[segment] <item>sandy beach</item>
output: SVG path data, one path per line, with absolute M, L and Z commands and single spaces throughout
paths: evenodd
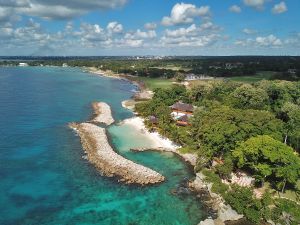
M 177 150 L 181 147 L 177 145 L 167 138 L 162 137 L 158 132 L 149 132 L 147 128 L 145 127 L 143 118 L 138 117 L 133 117 L 122 121 L 122 124 L 130 125 L 131 126 L 139 132 L 144 135 L 151 140 L 153 144 L 147 148 L 143 148 L 131 149 L 134 151 L 143 151 L 150 150 L 163 151 L 172 152 L 180 156 L 186 161 L 190 163 L 190 164 L 194 166 L 196 165 L 197 155 L 195 154 L 186 153 L 184 154 L 179 152 L 179 150 Z
M 93 74 L 107 77 L 118 79 L 124 79 L 124 77 L 122 77 L 122 75 L 114 73 L 113 71 L 109 70 L 106 71 L 104 70 L 99 69 L 95 67 L 88 67 L 86 68 L 88 72 Z
M 103 175 L 108 176 L 116 176 L 120 178 L 119 182 L 120 181 L 127 183 L 132 183 L 144 185 L 151 184 L 159 183 L 165 180 L 164 176 L 149 168 L 143 166 L 127 159 L 116 153 L 112 148 L 109 143 L 107 138 L 105 129 L 90 123 L 83 123 L 77 124 L 72 122 L 69 126 L 76 131 L 79 135 L 81 139 L 82 145 L 87 154 L 88 160 L 98 168 Z
M 91 122 L 98 123 L 103 123 L 107 125 L 112 125 L 110 124 L 114 123 L 114 120 L 112 116 L 111 109 L 109 105 L 103 102 L 93 102 L 92 105 L 94 112 L 95 117 L 91 120 Z

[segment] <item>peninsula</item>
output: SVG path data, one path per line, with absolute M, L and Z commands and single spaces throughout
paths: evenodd
M 109 105 L 103 102 L 94 102 L 92 105 L 94 109 L 96 117 L 91 122 L 77 123 L 70 123 L 69 127 L 76 131 L 80 137 L 83 148 L 87 155 L 87 159 L 105 176 L 111 177 L 115 176 L 119 178 L 119 181 L 129 184 L 136 184 L 145 185 L 159 183 L 164 181 L 165 177 L 153 170 L 129 160 L 116 153 L 110 145 L 106 133 L 106 129 L 98 126 L 92 123 L 103 123 L 107 125 L 113 124 L 114 120 L 111 114 L 111 110 Z

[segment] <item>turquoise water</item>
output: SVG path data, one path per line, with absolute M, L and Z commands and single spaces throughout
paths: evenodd
M 76 224 L 80 225 L 97 224 L 158 224 L 197 224 L 205 215 L 201 205 L 194 195 L 181 188 L 181 194 L 177 195 L 172 194 L 172 190 L 177 189 L 181 186 L 184 180 L 193 176 L 189 168 L 177 157 L 169 153 L 160 154 L 155 152 L 133 153 L 128 150 L 137 143 L 147 143 L 130 131 L 113 125 L 109 130 L 111 140 L 117 151 L 131 159 L 158 171 L 166 177 L 167 181 L 160 185 L 148 187 L 130 186 L 118 183 L 112 178 L 101 177 L 97 171 L 86 160 L 82 159 L 83 153 L 79 139 L 67 126 L 68 122 L 89 120 L 92 112 L 90 103 L 94 101 L 105 101 L 111 105 L 114 117 L 118 121 L 132 116 L 131 112 L 121 108 L 121 101 L 130 98 L 134 86 L 127 82 L 94 76 L 83 72 L 75 68 L 23 68 L 14 67 L 10 68 L 0 68 L 0 225 L 40 225 L 45 224 L 50 225 Z

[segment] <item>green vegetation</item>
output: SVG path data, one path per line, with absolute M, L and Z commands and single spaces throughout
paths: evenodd
M 46 58 L 24 58 L 30 66 L 49 65 L 61 66 L 64 62 L 73 67 L 93 67 L 104 70 L 110 70 L 116 73 L 126 74 L 155 92 L 153 99 L 136 104 L 136 111 L 143 117 L 155 116 L 159 123 L 154 125 L 146 119 L 146 125 L 160 132 L 182 146 L 180 151 L 184 153 L 195 153 L 199 156 L 195 170 L 203 172 L 208 182 L 213 183 L 212 191 L 221 194 L 225 201 L 240 213 L 244 214 L 248 219 L 257 224 L 263 221 L 271 220 L 278 224 L 300 224 L 299 204 L 292 201 L 299 201 L 300 187 L 300 161 L 299 157 L 300 145 L 300 57 L 263 57 L 255 56 L 239 57 L 180 57 L 156 59 L 124 57 Z M 261 199 L 254 197 L 252 188 L 246 188 L 222 183 L 222 179 L 230 180 L 232 172 L 242 170 L 256 179 L 256 186 L 265 191 Z M 170 114 L 171 110 L 169 106 L 178 101 L 192 104 L 197 108 L 189 122 L 190 126 L 182 127 L 177 126 Z M 191 73 L 208 76 L 226 78 L 209 81 L 198 80 L 190 83 L 191 87 L 187 89 L 183 86 L 172 84 L 173 80 L 179 82 L 184 81 L 187 73 Z M 24 60 L 13 57 L 0 61 L 0 65 L 17 65 Z M 215 159 L 220 163 L 213 167 Z
M 143 77 L 139 77 L 134 79 L 136 80 L 136 81 L 144 83 L 146 87 L 152 90 L 159 88 L 167 88 L 172 86 L 172 82 L 174 82 L 170 79 L 162 78 L 153 78 Z
M 73 67 L 93 67 L 105 70 L 110 70 L 116 73 L 123 73 L 141 77 L 162 78 L 174 78 L 177 72 L 184 73 L 192 73 L 215 77 L 224 77 L 235 81 L 248 82 L 255 82 L 264 79 L 272 79 L 296 81 L 300 79 L 300 57 L 286 57 L 238 56 L 232 57 L 166 57 L 162 58 L 148 57 L 3 57 L 0 61 L 0 65 L 17 65 L 21 62 L 27 62 L 30 66 L 48 65 L 61 66 L 65 63 Z
M 212 183 L 211 191 L 220 194 L 225 200 L 229 204 L 239 213 L 244 215 L 247 219 L 256 224 L 260 224 L 261 220 L 267 221 L 270 220 L 280 224 L 286 224 L 297 225 L 300 220 L 299 209 L 299 205 L 292 201 L 285 199 L 277 198 L 273 198 L 270 192 L 266 191 L 262 197 L 263 198 L 258 199 L 253 196 L 253 190 L 250 188 L 241 187 L 236 185 L 228 185 L 223 183 L 218 175 L 214 171 L 206 169 L 203 169 L 202 172 L 205 176 L 205 181 Z
M 274 78 L 275 74 L 275 72 L 269 71 L 262 71 L 250 76 L 235 76 L 228 78 L 228 79 L 232 81 L 243 82 L 249 83 L 258 82 L 262 80 L 270 80 Z
M 237 165 L 239 168 L 250 169 L 252 170 L 255 176 L 259 181 L 264 182 L 266 178 L 272 178 L 268 180 L 274 185 L 277 185 L 277 189 L 281 189 L 283 193 L 287 182 L 295 187 L 300 176 L 300 159 L 298 155 L 294 154 L 294 150 L 290 147 L 285 144 L 266 135 L 252 137 L 244 142 L 240 143 L 238 147 L 232 152 L 233 157 L 237 160 Z
M 244 214 L 249 220 L 259 224 L 261 220 L 283 221 L 287 216 L 291 224 L 299 224 L 299 217 L 295 213 L 300 210 L 299 205 L 295 204 L 290 200 L 296 200 L 299 194 L 300 162 L 299 152 L 300 130 L 300 82 L 276 81 L 269 81 L 265 80 L 251 84 L 229 81 L 214 80 L 197 82 L 190 89 L 177 85 L 163 89 L 156 89 L 153 99 L 136 105 L 136 109 L 139 114 L 145 117 L 153 115 L 157 117 L 159 122 L 155 128 L 162 134 L 168 137 L 182 146 L 182 152 L 193 152 L 198 154 L 197 171 L 202 170 L 209 182 L 213 182 L 212 191 L 220 193 L 229 204 L 240 213 Z M 252 189 L 222 184 L 221 179 L 231 179 L 231 173 L 238 170 L 243 170 L 256 179 L 256 187 L 265 187 L 264 183 L 269 183 L 270 187 L 262 189 L 266 193 L 261 200 L 254 197 Z M 170 115 L 171 111 L 169 106 L 180 100 L 192 104 L 197 107 L 190 121 L 191 126 L 183 127 L 177 127 Z M 279 193 L 291 193 L 284 196 L 297 196 L 289 200 L 284 200 L 277 198 Z M 212 162 L 216 158 L 223 163 L 212 167 Z
M 191 134 L 195 141 L 195 145 L 194 149 L 199 152 L 199 154 L 209 157 L 222 157 L 234 149 L 240 141 L 246 140 L 250 137 L 264 134 L 268 134 L 279 140 L 282 140 L 283 123 L 275 117 L 272 113 L 265 111 L 259 111 L 250 109 L 248 110 L 233 109 L 226 106 L 224 107 L 220 106 L 209 110 L 200 110 L 195 113 L 192 123 Z

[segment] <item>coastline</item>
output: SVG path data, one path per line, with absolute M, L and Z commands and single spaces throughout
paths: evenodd
M 233 210 L 230 205 L 226 204 L 223 198 L 219 195 L 211 191 L 212 184 L 205 181 L 205 176 L 201 173 L 195 173 L 195 179 L 189 182 L 189 189 L 196 193 L 201 202 L 204 202 L 207 207 L 214 212 L 216 212 L 212 214 L 216 215 L 214 219 L 210 217 L 204 220 L 199 222 L 199 225 L 224 225 L 228 222 L 232 222 L 233 221 L 238 223 L 244 217 Z M 149 139 L 152 140 L 152 145 L 146 148 L 135 148 L 130 150 L 135 152 L 152 151 L 171 152 L 182 158 L 185 162 L 189 164 L 194 168 L 196 164 L 197 158 L 197 154 L 187 153 L 181 153 L 178 149 L 181 147 L 176 145 L 170 140 L 162 136 L 157 132 L 149 132 L 144 124 L 144 120 L 140 117 L 136 116 L 123 121 L 118 125 L 127 125 L 132 126 L 132 128 L 144 135 Z M 207 201 L 203 200 L 203 194 L 209 199 Z M 243 222 L 240 223 L 243 224 Z
M 84 70 L 92 74 L 105 77 L 122 80 L 125 80 L 132 83 L 133 84 L 137 87 L 138 87 L 139 91 L 133 96 L 133 99 L 138 101 L 141 100 L 148 100 L 152 98 L 154 94 L 153 91 L 150 90 L 145 87 L 139 81 L 135 80 L 136 76 L 131 75 L 127 74 L 119 74 L 114 72 L 110 70 L 102 70 L 95 67 L 85 67 Z M 129 100 L 125 100 L 124 102 L 128 101 Z
M 205 194 L 208 198 L 210 200 L 206 202 L 201 199 L 201 202 L 204 202 L 207 206 L 209 208 L 217 212 L 217 216 L 213 219 L 210 217 L 206 219 L 199 222 L 198 225 L 223 225 L 229 222 L 237 222 L 238 225 L 240 220 L 244 215 L 240 215 L 228 205 L 225 204 L 223 199 L 217 194 L 212 192 L 211 189 L 212 184 L 206 182 L 202 173 L 195 173 L 195 180 L 189 183 L 189 188 L 193 191 L 199 195 L 205 192 Z M 143 118 L 137 116 L 124 120 L 119 124 L 127 124 L 131 125 L 137 129 L 141 132 L 147 135 L 155 143 L 155 147 L 148 148 L 130 149 L 137 152 L 149 150 L 160 151 L 165 151 L 172 152 L 176 154 L 182 158 L 188 163 L 192 166 L 195 167 L 197 159 L 197 154 L 186 154 L 178 152 L 179 146 L 177 146 L 168 139 L 163 137 L 157 132 L 151 133 L 145 126 Z M 121 76 L 117 74 L 109 74 L 102 70 L 98 70 L 95 74 L 116 79 L 124 79 L 132 83 L 138 87 L 139 91 L 130 99 L 126 100 L 121 103 L 124 108 L 126 108 L 134 113 L 134 106 L 138 101 L 151 99 L 153 96 L 153 92 L 149 94 L 152 91 L 147 90 L 144 86 L 137 82 L 130 79 L 125 75 Z M 146 94 L 144 97 L 144 92 Z
M 205 203 L 208 208 L 217 213 L 214 219 L 210 217 L 206 219 L 199 222 L 198 225 L 224 225 L 228 223 L 234 222 L 242 225 L 243 223 L 244 216 L 237 213 L 230 205 L 226 204 L 223 198 L 219 195 L 211 191 L 212 184 L 205 181 L 205 176 L 201 173 L 195 173 L 195 179 L 189 183 L 189 188 L 196 193 L 198 197 L 204 194 L 209 200 L 207 201 L 200 200 Z M 137 116 L 134 117 L 130 118 L 123 121 L 119 124 L 126 124 L 132 126 L 140 132 L 144 134 L 150 139 L 154 142 L 154 146 L 147 148 L 139 148 L 131 149 L 131 151 L 139 152 L 146 151 L 151 151 L 172 152 L 182 158 L 194 168 L 196 165 L 198 155 L 191 153 L 181 153 L 179 150 L 180 146 L 178 146 L 171 141 L 167 138 L 162 136 L 157 132 L 149 132 L 144 123 L 144 118 Z M 137 102 L 135 98 L 128 100 L 122 102 L 122 106 L 134 112 L 134 104 Z
M 149 132 L 147 128 L 146 128 L 144 124 L 144 120 L 140 117 L 136 116 L 125 120 L 120 123 L 121 124 L 129 125 L 131 126 L 139 132 L 145 135 L 153 142 L 153 146 L 152 146 L 148 148 L 135 148 L 130 150 L 133 151 L 138 152 L 150 150 L 168 152 L 172 152 L 176 154 L 182 158 L 188 163 L 195 167 L 196 164 L 197 156 L 198 155 L 189 153 L 185 154 L 179 152 L 179 150 L 177 150 L 181 147 L 179 146 L 174 143 L 169 139 L 162 136 L 157 132 Z
M 113 78 L 118 79 L 123 79 L 126 77 L 124 77 L 119 74 L 117 74 L 112 71 L 107 71 L 99 69 L 95 67 L 83 67 L 84 71 L 88 71 L 87 72 L 92 74 L 97 75 Z
M 164 181 L 165 177 L 153 170 L 129 160 L 116 153 L 109 144 L 105 129 L 93 124 L 89 123 L 82 123 L 78 124 L 74 123 L 70 123 L 69 127 L 76 131 L 80 137 L 83 148 L 87 155 L 88 160 L 104 175 L 110 177 L 116 176 L 120 178 L 119 181 L 124 182 L 128 184 L 135 184 L 146 185 L 159 183 Z

